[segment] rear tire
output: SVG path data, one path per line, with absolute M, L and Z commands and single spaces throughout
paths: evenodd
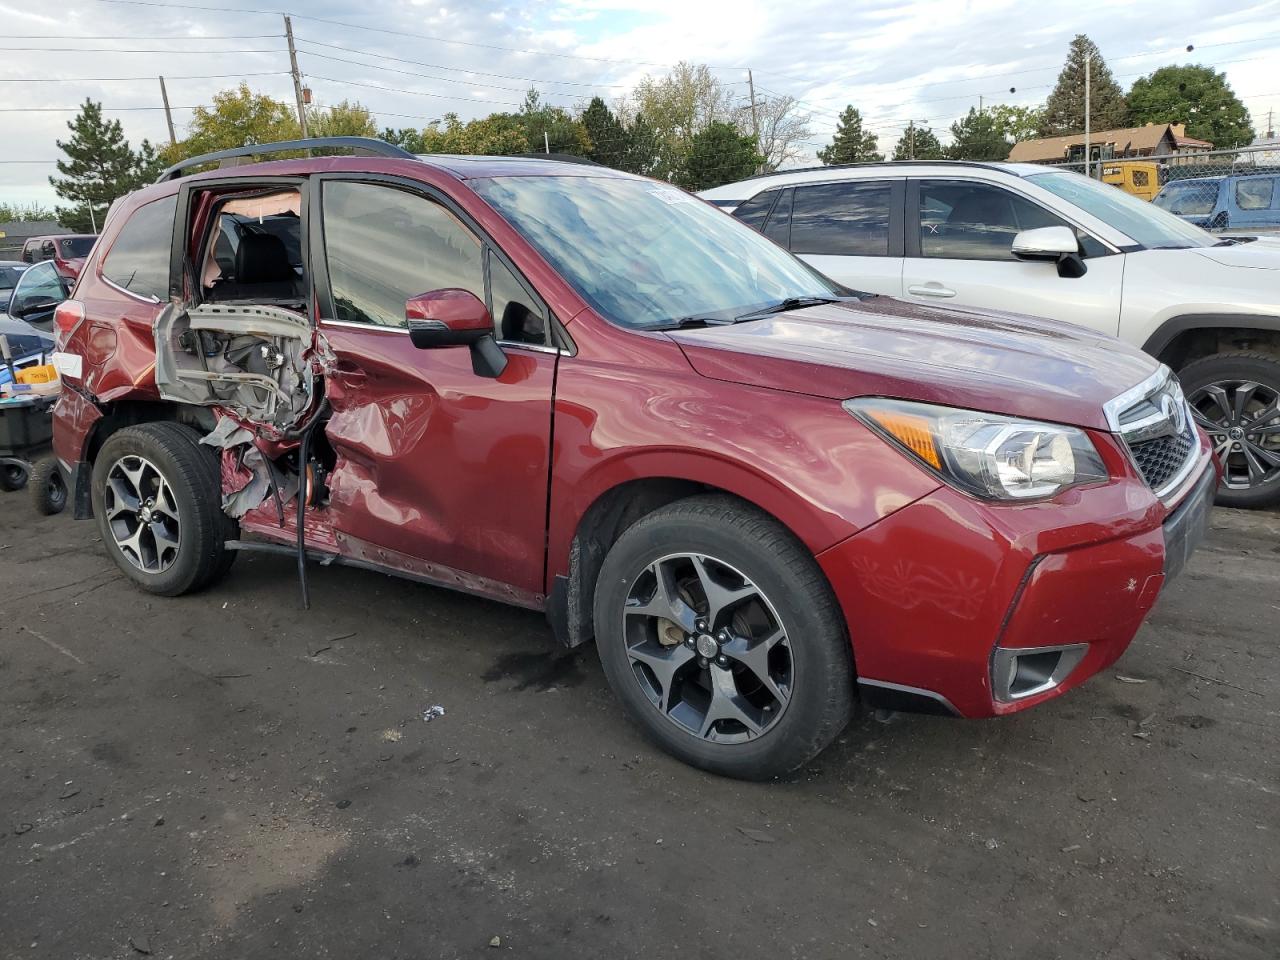
M 33 504 L 37 512 L 46 516 L 59 514 L 65 509 L 68 497 L 67 487 L 56 459 L 52 457 L 45 457 L 33 465 L 28 481 Z
M 0 466 L 0 489 L 10 492 L 21 490 L 28 483 L 28 473 L 26 469 L 20 466 L 9 464 Z
M 237 526 L 221 509 L 220 469 L 214 449 L 199 444 L 199 434 L 189 427 L 174 422 L 157 422 L 119 430 L 105 442 L 94 464 L 92 489 L 93 507 L 105 547 L 121 570 L 143 589 L 156 595 L 175 596 L 201 589 L 225 574 L 231 563 L 224 542 L 237 537 Z
M 755 780 L 778 777 L 800 768 L 830 743 L 850 719 L 854 702 L 852 653 L 843 617 L 829 585 L 810 552 L 777 521 L 746 503 L 722 494 L 680 500 L 643 518 L 624 532 L 605 558 L 597 584 L 594 610 L 597 648 L 609 683 L 631 718 L 662 748 L 690 765 L 726 776 Z
M 1268 507 L 1280 502 L 1280 384 L 1280 360 L 1272 355 L 1248 351 L 1213 354 L 1188 364 L 1177 373 L 1198 424 L 1209 434 L 1225 471 L 1215 500 L 1219 505 L 1253 509 Z

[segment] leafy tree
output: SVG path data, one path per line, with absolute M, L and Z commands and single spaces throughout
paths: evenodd
M 112 201 L 144 184 L 149 174 L 154 177 L 156 162 L 154 149 L 144 140 L 141 152 L 135 152 L 124 137 L 120 121 L 103 119 L 101 104 L 86 99 L 76 117 L 66 124 L 72 135 L 66 141 L 58 140 L 57 145 L 68 158 L 57 162 L 58 177 L 50 177 L 49 181 L 58 196 L 71 202 L 73 206 L 56 208 L 57 219 L 67 228 L 86 232 L 99 227 Z
M 1090 122 L 1092 131 L 1126 127 L 1129 121 L 1128 107 L 1124 96 L 1096 46 L 1087 36 L 1080 34 L 1072 40 L 1066 61 L 1053 90 L 1045 103 L 1044 114 L 1038 129 L 1040 136 L 1051 136 L 1081 133 L 1084 128 L 1085 77 L 1086 60 L 1090 60 Z
M 966 116 L 951 125 L 950 130 L 954 141 L 946 153 L 950 159 L 965 160 L 1002 161 L 1008 157 L 1012 144 L 1001 132 L 992 116 L 971 107 Z
M 0 202 L 0 223 L 5 223 L 19 221 L 50 221 L 55 220 L 57 215 L 54 210 L 34 202 L 28 203 L 14 203 Z
M 617 169 L 624 169 L 630 147 L 630 137 L 625 127 L 600 97 L 595 96 L 581 114 L 580 120 L 591 145 L 586 156 L 599 163 Z
M 861 113 L 854 107 L 849 104 L 840 114 L 836 131 L 831 145 L 818 151 L 816 156 L 824 165 L 885 160 L 884 156 L 877 152 L 877 137 L 872 133 L 863 129 Z
M 915 127 L 912 122 L 903 133 L 894 148 L 892 159 L 896 161 L 911 159 L 928 160 L 944 159 L 947 153 L 930 127 Z
M 423 142 L 422 134 L 418 131 L 411 128 L 396 128 L 387 127 L 378 135 L 380 139 L 400 147 L 412 153 L 419 154 L 427 152 Z
M 734 121 L 736 112 L 729 93 L 706 65 L 695 65 L 680 61 L 666 76 L 658 78 L 646 76 L 637 85 L 633 93 L 636 113 L 643 115 L 656 137 L 659 147 L 652 174 L 667 179 L 675 177 L 691 151 L 694 137 L 714 123 Z M 624 111 L 631 112 L 630 103 L 624 105 Z
M 1044 108 L 998 104 L 987 107 L 984 112 L 991 116 L 1002 136 L 1014 142 L 1035 138 L 1039 135 L 1038 131 L 1044 116 Z
M 752 121 L 750 105 L 744 106 L 739 113 L 737 125 L 744 133 L 758 128 L 760 152 L 764 155 L 764 167 L 766 171 L 776 170 L 783 164 L 798 157 L 802 152 L 802 144 L 811 136 L 810 123 L 812 119 L 811 115 L 802 111 L 794 97 L 765 95 L 757 98 L 754 126 Z
M 1254 137 L 1249 112 L 1228 84 L 1225 75 L 1203 65 L 1165 66 L 1135 81 L 1130 91 L 1128 101 L 1133 123 L 1185 123 L 1188 136 L 1210 141 L 1219 149 L 1232 149 L 1250 143 Z
M 352 102 L 345 100 L 326 109 L 312 109 L 308 111 L 308 134 L 313 137 L 357 136 L 364 137 L 377 137 L 377 128 L 371 112 L 359 102 Z
M 525 137 L 530 151 L 537 152 L 545 151 L 586 156 L 590 149 L 590 140 L 583 125 L 562 108 L 543 104 L 536 89 L 529 89 L 521 113 L 525 128 Z
M 753 138 L 739 132 L 734 124 L 717 120 L 695 135 L 688 154 L 675 182 L 692 191 L 701 190 L 742 179 L 753 174 L 763 158 L 757 153 Z
M 633 173 L 649 176 L 656 176 L 662 153 L 662 144 L 658 133 L 642 113 L 636 115 L 627 130 L 627 146 L 621 169 Z
M 238 88 L 219 92 L 212 96 L 212 107 L 197 106 L 189 125 L 187 138 L 174 145 L 164 147 L 160 153 L 169 162 L 204 153 L 249 145 L 296 139 L 300 137 L 300 129 L 294 107 L 284 101 L 276 100 L 267 95 L 253 93 L 246 83 L 241 83 Z

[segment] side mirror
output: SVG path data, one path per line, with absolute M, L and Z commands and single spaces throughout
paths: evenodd
M 1079 252 L 1079 242 L 1074 232 L 1066 226 L 1051 226 L 1022 231 L 1015 236 L 1011 248 L 1013 255 L 1019 259 L 1053 261 L 1057 263 L 1059 276 L 1066 278 L 1077 278 L 1084 275 L 1087 268 Z
M 494 322 L 485 304 L 471 292 L 457 288 L 445 288 L 418 295 L 406 301 L 405 313 L 412 344 L 421 349 L 465 346 L 470 347 L 473 369 L 477 375 L 495 378 L 501 375 L 507 364 L 507 357 L 496 343 Z

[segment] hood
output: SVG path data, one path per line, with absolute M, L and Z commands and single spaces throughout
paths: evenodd
M 1274 270 L 1280 270 L 1280 238 L 1263 236 L 1246 242 L 1220 246 L 1194 248 L 1194 253 L 1224 266 Z M 1242 233 L 1247 232 L 1242 227 Z
M 986 411 L 1105 430 L 1104 403 L 1143 381 L 1158 369 L 1158 362 L 1132 346 L 1074 325 L 990 311 L 936 308 L 875 296 L 864 301 L 811 307 L 736 325 L 669 332 L 697 372 L 709 378 L 840 400 L 861 396 L 884 396 Z

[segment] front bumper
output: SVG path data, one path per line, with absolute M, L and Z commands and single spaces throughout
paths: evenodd
M 863 700 L 872 705 L 984 718 L 1020 710 L 1065 692 L 1116 661 L 1130 643 L 1166 582 L 1179 573 L 1207 530 L 1217 474 L 1202 445 L 1202 464 L 1172 509 L 1160 503 L 1133 477 L 1106 486 L 1073 490 L 1048 503 L 992 506 L 943 487 L 818 556 L 848 621 Z

